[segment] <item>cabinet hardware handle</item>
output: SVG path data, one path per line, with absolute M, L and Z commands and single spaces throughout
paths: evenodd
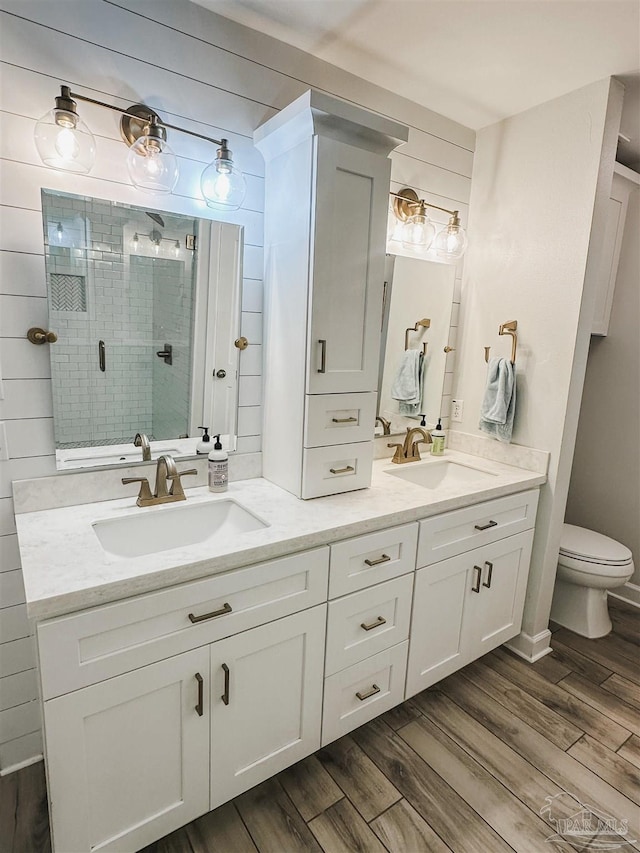
M 226 602 L 219 610 L 207 613 L 196 617 L 193 613 L 189 613 L 188 616 L 189 620 L 194 624 L 203 621 L 221 616 L 232 612 L 232 607 Z
M 369 631 L 376 628 L 386 624 L 386 619 L 380 616 L 373 622 L 368 624 L 365 623 L 361 623 L 361 628 L 365 630 L 365 631 Z
M 99 369 L 102 373 L 106 371 L 106 354 L 105 343 L 103 340 L 99 340 L 98 345 Z
M 490 528 L 494 527 L 498 525 L 498 522 L 494 521 L 495 520 L 490 520 L 487 524 L 483 525 L 477 525 L 479 524 L 474 525 L 474 528 L 479 531 L 483 531 Z
M 326 347 L 327 341 L 324 339 L 320 339 L 318 342 L 321 348 L 321 362 L 320 366 L 317 371 L 319 373 L 326 373 Z
M 381 688 L 374 683 L 369 691 L 365 693 L 357 692 L 356 693 L 357 698 L 361 701 L 363 701 L 380 692 Z
M 380 558 L 372 560 L 367 558 L 364 561 L 365 564 L 371 567 L 387 562 L 391 560 L 391 556 L 384 554 Z
M 223 703 L 227 706 L 229 705 L 230 693 L 230 671 L 228 666 L 223 662 L 222 667 L 224 674 L 224 691 L 221 697 Z
M 356 417 L 350 416 L 351 417 L 341 418 L 332 418 L 332 422 L 335 423 L 350 423 L 357 422 L 357 418 Z
M 356 469 L 352 466 L 348 465 L 344 467 L 339 469 L 329 468 L 331 469 L 329 469 L 332 474 L 339 474 L 353 471 Z
M 197 703 L 195 707 L 198 716 L 203 716 L 203 678 L 200 673 L 196 673 L 195 676 L 198 686 L 198 698 Z
M 474 584 L 472 587 L 472 592 L 479 593 L 480 591 L 481 579 L 482 573 L 482 569 L 480 566 L 474 565 L 475 577 Z
M 485 565 L 488 566 L 488 572 L 487 579 L 482 585 L 487 588 L 490 588 L 491 586 L 492 579 L 493 563 L 489 561 L 485 561 Z

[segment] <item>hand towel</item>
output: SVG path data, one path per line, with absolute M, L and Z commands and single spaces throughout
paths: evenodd
M 483 431 L 503 442 L 510 442 L 512 434 L 516 399 L 516 386 L 515 367 L 509 359 L 495 357 L 490 359 L 487 374 L 487 383 L 481 409 L 479 428 Z
M 423 356 L 421 350 L 406 350 L 403 354 L 399 367 L 391 387 L 391 397 L 399 402 L 399 413 L 406 415 L 413 415 L 420 412 L 422 401 L 421 387 Z

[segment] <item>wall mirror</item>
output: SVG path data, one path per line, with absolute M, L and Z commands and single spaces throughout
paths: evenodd
M 225 436 L 226 449 L 235 449 L 239 350 L 234 343 L 240 334 L 242 234 L 240 226 L 96 199 L 42 190 L 45 259 L 50 329 L 58 335 L 50 349 L 57 466 L 59 470 L 141 462 L 142 452 L 132 444 L 136 433 L 146 433 L 151 443 L 152 459 L 165 452 L 177 456 L 194 455 L 202 424 Z
M 445 348 L 448 344 L 455 280 L 455 267 L 409 257 L 388 255 L 385 282 L 377 415 L 389 423 L 390 434 L 403 433 L 408 426 L 416 426 L 420 421 L 420 414 L 424 414 L 428 428 L 434 428 L 440 414 L 446 364 Z M 407 404 L 403 399 L 413 380 L 399 373 L 412 367 L 411 359 L 417 355 L 405 355 L 408 350 L 417 352 L 421 376 L 418 385 L 418 404 Z M 382 435 L 383 425 L 377 420 L 375 434 Z

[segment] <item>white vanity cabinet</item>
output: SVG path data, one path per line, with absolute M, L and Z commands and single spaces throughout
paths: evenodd
M 301 498 L 311 498 L 370 486 L 381 326 L 387 213 L 390 176 L 389 152 L 407 139 L 406 127 L 322 93 L 310 90 L 259 128 L 253 138 L 265 158 L 265 373 L 269 378 L 264 390 L 263 476 Z
M 406 696 L 414 695 L 515 636 L 520 631 L 530 561 L 538 494 L 535 490 L 449 513 L 421 522 L 417 562 L 432 560 L 431 564 L 418 569 L 415 582 Z M 450 558 L 434 562 L 439 551 Z

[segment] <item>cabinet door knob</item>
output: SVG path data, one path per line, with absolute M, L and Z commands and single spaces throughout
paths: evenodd
M 386 624 L 386 619 L 379 615 L 375 621 L 368 624 L 364 623 L 365 622 L 361 623 L 361 628 L 365 630 L 365 631 L 369 631 Z
M 365 692 L 367 693 L 356 692 L 356 696 L 361 702 L 380 692 L 381 688 L 374 683 L 369 691 Z
M 495 520 L 490 520 L 487 524 L 483 525 L 477 525 L 479 524 L 474 525 L 474 529 L 481 531 L 497 526 L 498 522 L 494 521 Z
M 229 705 L 230 697 L 230 671 L 228 666 L 223 662 L 222 667 L 224 674 L 224 691 L 221 697 L 223 703 L 227 706 Z
M 492 579 L 493 563 L 489 561 L 485 561 L 485 564 L 488 568 L 488 572 L 486 581 L 482 585 L 487 588 L 490 588 L 491 586 Z
M 472 587 L 472 592 L 479 593 L 480 591 L 481 579 L 482 573 L 482 569 L 480 566 L 474 565 L 475 578 L 474 583 Z
M 221 616 L 232 612 L 232 608 L 230 604 L 224 603 L 222 607 L 219 610 L 196 616 L 192 612 L 187 615 L 192 624 Z M 195 471 L 180 472 L 183 473 L 197 473 Z
M 372 560 L 373 559 L 365 559 L 364 562 L 366 565 L 371 567 L 387 562 L 391 560 L 390 555 L 382 554 L 380 558 Z
M 195 707 L 196 712 L 199 716 L 203 716 L 204 711 L 203 708 L 203 678 L 200 673 L 196 673 L 195 678 L 197 682 L 198 688 L 198 696 L 197 703 Z

